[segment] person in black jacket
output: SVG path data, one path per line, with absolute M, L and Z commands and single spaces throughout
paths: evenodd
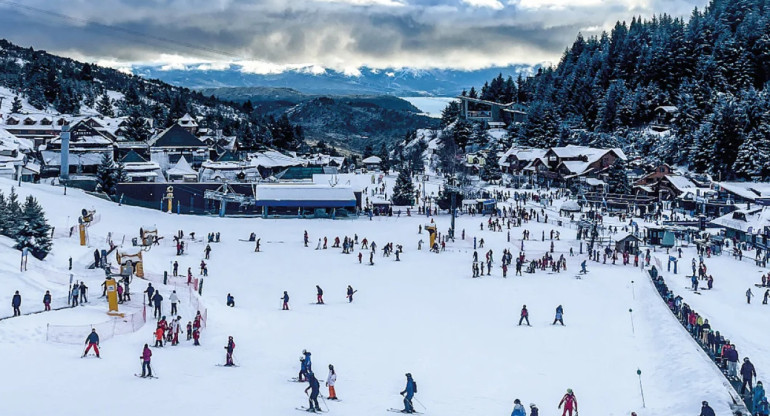
M 701 411 L 699 416 L 715 416 L 715 413 L 713 409 L 709 406 L 707 401 L 703 401 Z
M 308 411 L 315 412 L 320 412 L 321 410 L 318 402 L 318 398 L 320 386 L 318 381 L 311 370 L 307 375 L 307 379 L 310 385 L 305 389 L 305 393 L 308 394 L 308 390 L 310 390 L 309 401 L 309 406 Z
M 51 303 L 51 296 L 50 291 L 47 290 L 43 298 L 44 308 L 45 311 L 50 311 L 51 309 L 50 305 Z
M 20 313 L 21 297 L 19 291 L 15 291 L 15 293 L 12 299 L 13 315 L 14 316 L 19 316 L 22 314 Z
M 324 304 L 323 297 L 323 291 L 318 284 L 317 286 L 316 284 L 317 292 L 317 304 Z
M 746 385 L 748 384 L 750 393 L 753 390 L 752 383 L 752 378 L 756 377 L 756 373 L 755 369 L 753 365 L 750 361 L 748 357 L 744 357 L 744 362 L 741 368 L 740 372 L 743 379 L 741 390 L 741 395 L 744 395 Z
M 163 298 L 159 292 L 160 291 L 155 291 L 154 295 L 152 298 L 152 300 L 155 306 L 154 311 L 154 315 L 156 319 L 162 316 L 162 313 L 161 306 Z

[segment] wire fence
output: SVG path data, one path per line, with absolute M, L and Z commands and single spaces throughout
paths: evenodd
M 48 324 L 46 328 L 46 341 L 67 344 L 82 344 L 92 329 L 96 329 L 101 341 L 112 338 L 117 335 L 121 335 L 135 332 L 141 328 L 146 322 L 146 305 L 142 309 L 122 317 L 113 317 L 106 321 L 94 324 L 78 325 L 54 325 Z

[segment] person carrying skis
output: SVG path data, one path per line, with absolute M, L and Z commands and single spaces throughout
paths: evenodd
M 560 305 L 556 308 L 555 317 L 553 324 L 554 326 L 558 321 L 563 326 L 564 326 L 563 319 L 563 309 L 562 305 Z
M 232 336 L 229 336 L 228 342 L 226 346 L 224 348 L 227 352 L 226 358 L 226 362 L 225 366 L 234 366 L 233 357 L 233 353 L 235 346 L 235 344 Z
M 750 393 L 752 390 L 752 378 L 756 377 L 756 373 L 755 369 L 753 365 L 750 361 L 748 357 L 745 357 L 740 372 L 743 379 L 741 390 L 741 395 L 745 394 L 745 389 L 748 383 Z
M 318 284 L 317 286 L 316 284 L 317 294 L 317 304 L 324 304 L 323 297 L 323 291 Z
M 17 290 L 13 296 L 12 299 L 13 316 L 19 316 L 21 315 L 20 310 L 21 301 L 21 297 L 18 290 Z
M 284 290 L 282 298 L 283 302 L 282 310 L 289 310 L 289 306 L 288 304 L 289 300 L 289 296 L 286 290 L 285 292 Z
M 141 377 L 146 377 L 146 375 L 152 378 L 152 370 L 150 365 L 152 353 L 147 343 L 146 345 L 145 343 L 142 354 L 139 358 L 142 360 L 142 372 Z
M 317 379 L 311 370 L 307 375 L 307 381 L 309 382 L 309 386 L 305 389 L 305 393 L 308 394 L 308 390 L 310 390 L 309 401 L 309 406 L 307 411 L 312 412 L 320 412 L 321 410 L 318 401 L 319 390 L 320 388 L 319 383 Z
M 407 379 L 406 385 L 404 390 L 400 393 L 404 398 L 404 405 L 405 407 L 402 413 L 414 413 L 415 411 L 412 402 L 414 395 L 417 391 L 416 384 L 413 379 L 411 373 L 406 373 L 405 375 Z
M 526 416 L 526 412 L 525 409 L 521 403 L 519 399 L 515 399 L 514 402 L 514 407 L 511 416 Z
M 573 408 L 577 415 L 578 409 L 578 404 L 575 396 L 571 388 L 568 388 L 566 393 L 561 400 L 558 406 L 560 409 L 563 404 L 564 408 L 562 416 L 565 416 L 569 411 L 569 415 L 572 416 Z
M 50 305 L 51 303 L 51 295 L 49 291 L 47 290 L 43 298 L 44 307 L 44 311 L 50 311 L 51 309 Z
M 523 305 L 520 316 L 520 319 L 518 325 L 521 326 L 523 321 L 526 320 L 527 326 L 531 326 L 528 317 L 528 311 L 526 305 Z
M 353 295 L 357 291 L 353 290 L 352 286 L 348 285 L 347 290 L 347 296 L 345 296 L 349 299 L 349 303 L 352 303 L 353 299 Z
M 93 346 L 97 358 L 100 358 L 100 354 L 98 346 L 99 344 L 99 337 L 94 328 L 93 327 L 91 333 L 87 337 L 85 343 L 87 347 L 81 358 L 86 356 Z
M 326 385 L 329 389 L 329 393 L 328 400 L 338 400 L 335 389 L 335 384 L 337 376 L 333 365 L 329 363 L 328 369 L 329 367 L 329 373 L 326 380 Z

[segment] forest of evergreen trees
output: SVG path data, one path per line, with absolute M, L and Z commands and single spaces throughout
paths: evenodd
M 610 32 L 587 39 L 580 35 L 564 53 L 558 65 L 540 69 L 533 77 L 504 80 L 501 76 L 485 85 L 478 94 L 480 98 L 502 102 L 519 101 L 528 105 L 528 120 L 511 132 L 521 145 L 541 147 L 571 144 L 620 146 L 652 163 L 664 162 L 680 165 L 724 179 L 770 179 L 770 126 L 770 93 L 766 87 L 770 77 L 770 0 L 712 0 L 704 10 L 694 10 L 688 19 L 673 18 L 665 14 L 648 20 L 633 18 L 630 23 L 618 22 Z M 644 129 L 654 121 L 654 108 L 665 105 L 676 106 L 679 111 L 673 120 L 670 136 L 653 134 Z
M 104 116 L 130 116 L 129 140 L 146 140 L 151 133 L 141 118 L 154 119 L 155 126 L 161 128 L 169 126 L 185 114 L 205 117 L 205 126 L 214 129 L 222 129 L 225 135 L 237 135 L 241 149 L 248 150 L 269 146 L 290 150 L 302 150 L 304 138 L 301 128 L 291 125 L 288 119 L 265 118 L 248 105 L 222 101 L 212 96 L 207 97 L 198 92 L 185 88 L 175 87 L 158 80 L 148 80 L 115 70 L 52 55 L 45 52 L 17 46 L 0 38 L 0 86 L 6 87 L 18 93 L 13 102 L 12 109 L 18 111 L 21 107 L 19 96 L 25 97 L 31 105 L 40 110 L 51 108 L 63 114 L 79 114 L 82 105 L 94 108 Z M 115 91 L 125 94 L 122 100 L 111 100 L 105 91 Z

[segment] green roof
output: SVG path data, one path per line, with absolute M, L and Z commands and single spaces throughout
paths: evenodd
M 295 180 L 312 179 L 314 174 L 323 174 L 324 172 L 323 167 L 304 167 L 296 166 L 294 167 L 290 167 L 276 175 L 275 175 L 278 179 L 287 180 Z
M 119 161 L 122 163 L 138 163 L 147 162 L 147 160 L 143 158 L 143 157 L 133 150 L 131 150 Z

